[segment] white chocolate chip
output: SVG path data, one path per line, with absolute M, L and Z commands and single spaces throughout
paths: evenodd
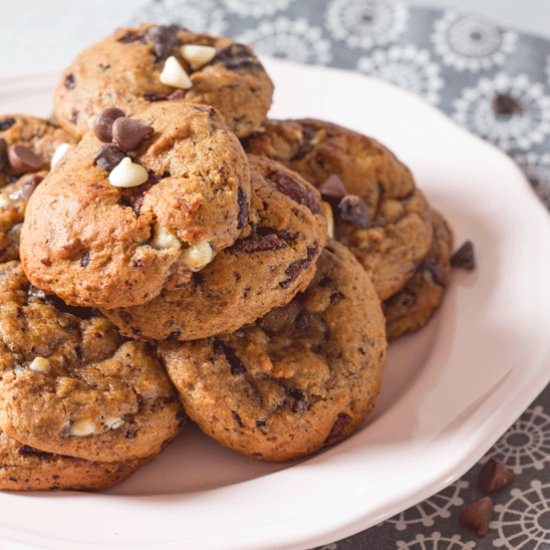
M 173 234 L 159 225 L 155 225 L 153 238 L 152 243 L 153 247 L 160 250 L 165 249 L 178 249 L 181 247 L 181 243 L 177 237 Z
M 191 246 L 182 253 L 182 259 L 184 264 L 192 271 L 198 271 L 210 263 L 214 257 L 212 247 L 208 241 L 204 241 L 192 246 Z
M 68 150 L 70 148 L 70 144 L 66 143 L 61 143 L 56 149 L 52 156 L 50 163 L 51 168 L 54 168 L 62 158 Z
M 50 361 L 43 357 L 37 356 L 39 357 L 35 357 L 29 365 L 29 369 L 35 372 L 46 374 L 46 373 L 50 372 L 51 367 L 50 366 Z
M 327 222 L 327 234 L 329 238 L 334 238 L 334 221 L 332 208 L 328 202 L 322 201 L 321 204 L 323 212 Z
M 160 75 L 160 80 L 163 84 L 177 88 L 188 89 L 192 87 L 192 82 L 188 75 L 177 59 L 173 56 L 169 56 L 166 60 L 162 71 Z
M 104 421 L 105 426 L 109 429 L 114 430 L 118 429 L 119 428 L 124 424 L 124 420 L 122 418 L 118 417 L 106 417 Z
M 214 47 L 201 45 L 189 44 L 181 46 L 181 52 L 183 57 L 190 65 L 193 70 L 199 69 L 211 61 L 216 54 L 216 50 Z
M 73 423 L 70 428 L 70 435 L 78 437 L 85 437 L 96 433 L 96 426 L 94 422 L 88 419 L 82 419 Z
M 0 208 L 5 208 L 11 205 L 13 202 L 9 195 L 5 193 L 0 193 Z
M 129 188 L 141 185 L 147 181 L 149 177 L 148 172 L 141 165 L 134 163 L 130 157 L 125 157 L 111 172 L 109 175 L 109 182 L 114 186 L 120 188 Z

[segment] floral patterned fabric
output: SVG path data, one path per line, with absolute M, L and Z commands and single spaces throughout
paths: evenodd
M 389 81 L 422 97 L 470 130 L 508 153 L 524 170 L 543 201 L 550 209 L 550 41 L 501 28 L 481 16 L 409 6 L 398 2 L 387 3 L 376 0 L 151 0 L 134 16 L 133 21 L 151 20 L 161 23 L 178 23 L 191 29 L 231 35 L 238 40 L 251 43 L 258 52 L 303 63 L 322 64 L 360 71 Z M 344 540 L 325 546 L 326 550 L 362 549 L 377 550 L 463 550 L 499 548 L 510 550 L 550 550 L 550 387 L 537 400 L 469 473 L 448 488 L 377 526 Z M 471 531 L 459 528 L 457 518 L 462 505 L 479 497 L 476 485 L 480 466 L 491 456 L 498 457 L 516 472 L 514 484 L 494 497 L 495 511 L 488 537 L 479 540 Z

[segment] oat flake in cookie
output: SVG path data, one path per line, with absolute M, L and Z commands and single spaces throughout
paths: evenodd
M 144 24 L 133 28 L 121 28 L 100 42 L 84 50 L 64 72 L 55 94 L 55 114 L 61 125 L 76 136 L 82 136 L 93 123 L 95 117 L 108 108 L 116 106 L 132 116 L 152 102 L 187 102 L 214 106 L 221 113 L 230 129 L 240 137 L 248 135 L 260 127 L 271 104 L 273 85 L 268 75 L 250 47 L 236 43 L 228 38 L 193 33 L 178 27 Z
M 191 342 L 161 344 L 160 351 L 170 377 L 178 390 L 187 414 L 196 421 L 203 431 L 220 443 L 240 452 L 262 460 L 281 461 L 304 456 L 345 438 L 355 430 L 372 408 L 380 386 L 386 351 L 384 321 L 377 295 L 369 278 L 351 253 L 337 242 L 331 240 L 320 257 L 315 277 L 309 288 L 285 307 L 274 310 L 260 320 L 232 334 Z
M 145 344 L 123 340 L 111 323 L 94 311 L 68 307 L 56 298 L 46 295 L 29 284 L 18 262 L 0 263 L 0 429 L 9 437 L 36 449 L 101 462 L 118 462 L 149 457 L 158 453 L 178 432 L 182 419 L 182 413 L 173 389 L 154 352 Z
M 264 159 L 249 157 L 252 179 L 252 202 L 248 222 L 234 245 L 219 253 L 209 266 L 192 276 L 191 281 L 171 290 L 163 290 L 157 298 L 145 305 L 103 312 L 128 336 L 156 339 L 187 340 L 202 338 L 223 332 L 230 332 L 264 315 L 271 309 L 288 303 L 297 292 L 305 289 L 315 272 L 315 263 L 320 254 L 326 240 L 326 221 L 322 214 L 319 193 L 301 177 L 278 163 Z
M 420 191 L 416 189 L 414 179 L 409 169 L 404 165 L 385 147 L 371 138 L 330 123 L 312 119 L 282 121 L 268 120 L 263 131 L 249 137 L 244 143 L 246 150 L 255 154 L 262 154 L 279 161 L 296 171 L 321 190 L 324 199 L 333 206 L 336 239 L 348 246 L 370 275 L 381 299 L 387 299 L 403 287 L 427 253 L 432 242 L 432 229 L 429 205 Z
M 174 288 L 189 281 L 193 272 L 199 271 L 211 262 L 219 251 L 233 244 L 246 224 L 250 197 L 250 177 L 247 159 L 238 141 L 212 107 L 181 103 L 159 102 L 151 105 L 138 115 L 113 117 L 102 114 L 104 126 L 97 124 L 48 176 L 35 192 L 29 203 L 21 239 L 21 256 L 25 271 L 34 285 L 75 305 L 107 308 L 124 307 L 143 303 L 157 296 L 163 288 Z

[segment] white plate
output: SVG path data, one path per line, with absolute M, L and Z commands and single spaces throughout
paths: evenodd
M 474 273 L 457 272 L 441 312 L 427 329 L 392 346 L 382 394 L 367 426 L 348 441 L 307 461 L 287 466 L 274 466 L 253 462 L 216 445 L 191 428 L 158 459 L 109 494 L 0 494 L 0 539 L 51 549 L 108 548 L 224 548 L 247 549 L 304 547 L 329 542 L 371 526 L 445 487 L 469 468 L 511 424 L 546 385 L 550 377 L 550 253 L 550 218 L 514 164 L 505 155 L 454 125 L 446 117 L 414 97 L 389 85 L 354 74 L 265 60 L 278 87 L 272 116 L 317 116 L 345 124 L 375 136 L 392 147 L 409 164 L 432 202 L 452 221 L 459 243 L 466 238 L 474 240 L 479 267 Z M 53 77 L 47 76 L 0 83 L 2 112 L 20 111 L 48 114 Z

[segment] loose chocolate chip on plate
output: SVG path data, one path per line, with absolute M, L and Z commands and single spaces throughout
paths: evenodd
M 340 219 L 345 222 L 349 223 L 362 228 L 367 228 L 369 224 L 368 208 L 365 202 L 359 197 L 355 195 L 347 195 L 338 203 L 338 211 Z
M 19 144 L 9 146 L 8 153 L 8 159 L 11 173 L 16 175 L 37 171 L 44 165 L 42 158 L 37 155 L 29 148 Z
M 161 25 L 150 28 L 146 33 L 146 37 L 153 45 L 156 61 L 159 61 L 167 58 L 178 42 L 178 33 L 179 29 L 176 25 L 164 26 Z
M 470 240 L 466 240 L 454 253 L 451 257 L 451 264 L 453 267 L 460 268 L 468 270 L 473 270 L 476 266 L 474 248 L 473 244 Z
M 12 117 L 7 117 L 9 118 L 5 118 L 0 121 L 0 131 L 4 131 L 9 129 L 10 128 L 16 123 L 16 119 Z
M 0 138 L 0 172 L 4 171 L 7 168 L 8 164 L 8 152 L 7 154 L 8 147 L 6 142 L 4 139 Z
M 115 107 L 104 110 L 95 120 L 93 126 L 94 133 L 99 140 L 106 143 L 110 143 L 113 138 L 113 125 L 116 120 L 122 117 L 125 117 L 125 113 L 121 110 Z
M 478 486 L 482 492 L 489 493 L 495 492 L 507 487 L 511 484 L 515 476 L 513 472 L 504 464 L 498 459 L 491 458 L 483 467 L 479 473 Z
M 339 201 L 347 195 L 348 193 L 343 182 L 340 177 L 335 174 L 331 174 L 319 187 L 319 190 L 322 196 L 322 198 L 328 201 Z
M 65 77 L 64 81 L 64 85 L 66 89 L 71 90 L 75 88 L 76 84 L 76 82 L 74 74 L 70 73 Z
M 151 136 L 153 129 L 152 127 L 139 121 L 138 120 L 126 117 L 116 118 L 112 126 L 112 130 L 113 142 L 123 151 L 129 151 L 137 149 L 144 140 Z
M 478 536 L 483 537 L 487 535 L 493 511 L 493 504 L 491 498 L 487 496 L 485 496 L 473 502 L 464 508 L 460 514 L 459 519 L 460 526 L 474 530 Z
M 111 144 L 105 144 L 100 147 L 94 159 L 94 163 L 101 168 L 108 172 L 112 171 L 114 167 L 118 165 L 125 156 L 123 152 L 115 145 Z

